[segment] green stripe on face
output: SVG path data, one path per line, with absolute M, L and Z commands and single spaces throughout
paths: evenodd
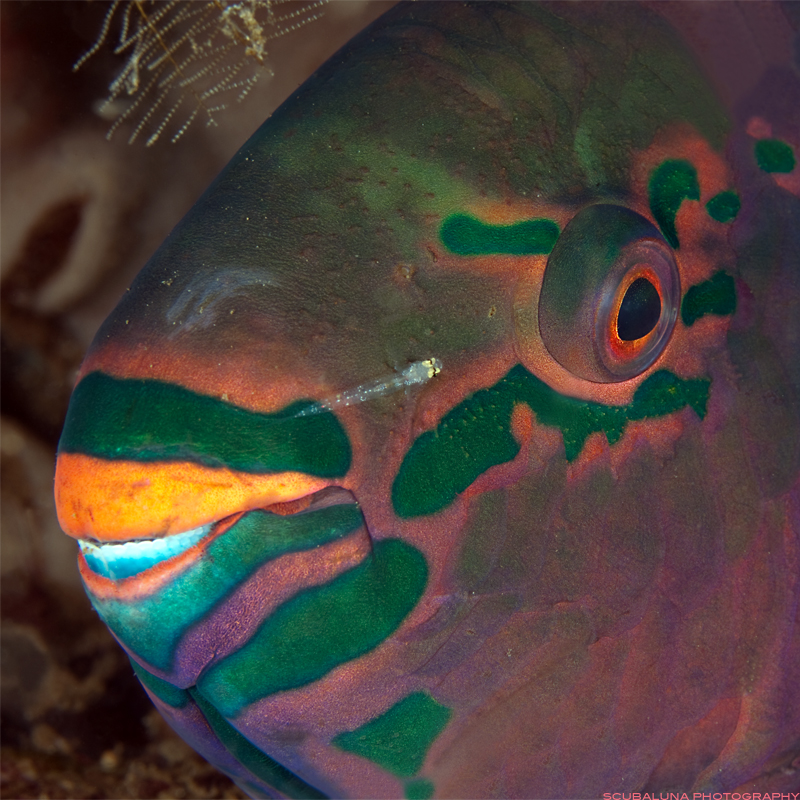
M 130 658 L 133 669 L 142 684 L 164 703 L 174 708 L 183 708 L 189 703 L 190 699 L 194 700 L 211 728 L 220 741 L 235 758 L 251 772 L 270 786 L 289 798 L 327 798 L 327 796 L 305 782 L 255 746 L 228 723 L 210 703 L 193 687 L 183 690 L 154 675 Z
M 709 380 L 683 380 L 666 371 L 655 372 L 640 385 L 629 406 L 609 406 L 581 400 L 559 394 L 518 364 L 494 386 L 474 393 L 446 415 L 435 429 L 424 433 L 417 438 L 402 463 L 392 488 L 393 507 L 398 516 L 405 518 L 434 513 L 446 507 L 480 475 L 492 466 L 512 460 L 521 448 L 511 433 L 511 414 L 516 403 L 525 403 L 531 408 L 540 424 L 560 429 L 564 440 L 566 460 L 572 461 L 578 456 L 588 436 L 595 432 L 603 431 L 611 445 L 621 438 L 627 421 L 666 415 L 689 405 L 703 418 L 708 394 Z
M 174 708 L 184 708 L 188 703 L 190 698 L 188 692 L 162 679 L 146 670 L 134 660 L 129 657 L 130 662 L 136 675 L 140 681 L 146 688 L 167 705 Z
M 355 730 L 342 733 L 333 738 L 332 744 L 341 749 L 369 759 L 400 778 L 413 777 L 421 768 L 432 744 L 447 724 L 452 714 L 451 710 L 435 701 L 430 695 L 424 692 L 416 692 L 405 697 L 384 713 Z
M 552 250 L 559 234 L 558 225 L 551 220 L 543 219 L 529 220 L 506 226 L 490 225 L 467 215 L 457 214 L 446 219 L 440 228 L 440 238 L 445 247 L 451 252 L 461 256 L 473 256 L 494 254 L 521 255 L 547 254 Z
M 177 460 L 194 462 L 209 467 L 226 467 L 248 473 L 298 471 L 321 477 L 341 477 L 350 468 L 351 452 L 347 435 L 336 417 L 328 411 L 297 417 L 298 412 L 312 404 L 296 403 L 274 414 L 252 412 L 210 396 L 201 395 L 174 384 L 155 380 L 119 379 L 100 372 L 92 372 L 80 382 L 73 393 L 59 446 L 60 452 L 79 453 L 106 459 L 123 459 L 149 462 Z
M 320 678 L 341 664 L 365 654 L 376 647 L 396 630 L 421 597 L 427 581 L 427 565 L 422 552 L 400 540 L 390 539 L 377 542 L 370 558 L 327 584 L 305 590 L 279 607 L 261 626 L 257 632 L 243 648 L 209 669 L 198 682 L 198 689 L 227 717 L 234 717 L 247 705 L 273 693 L 306 685 Z
M 722 315 L 729 315 L 734 313 L 736 308 L 736 296 L 734 278 L 723 271 L 718 271 L 708 280 L 690 287 L 685 294 L 681 307 L 681 317 L 685 326 L 691 326 L 698 319 L 707 314 Z
M 770 173 L 787 173 L 792 172 L 796 164 L 794 153 L 790 145 L 778 139 L 763 139 L 756 142 L 754 151 L 757 164 L 762 171 Z
M 680 247 L 675 226 L 676 215 L 684 199 L 699 200 L 700 196 L 696 169 L 690 162 L 681 160 L 668 160 L 659 165 L 651 175 L 648 187 L 650 209 L 665 238 L 674 249 Z
M 711 198 L 706 204 L 706 208 L 708 213 L 711 218 L 718 222 L 725 223 L 731 222 L 738 214 L 741 206 L 741 202 L 736 192 L 732 191 L 724 191 Z
M 329 797 L 307 783 L 278 762 L 259 749 L 233 727 L 193 686 L 187 691 L 195 701 L 215 734 L 231 754 L 246 768 L 269 786 L 289 798 L 298 798 L 323 799 Z
M 166 671 L 171 670 L 175 648 L 186 630 L 208 613 L 243 581 L 265 563 L 287 553 L 310 549 L 342 537 L 355 530 L 364 522 L 358 506 L 350 504 L 334 506 L 303 514 L 280 516 L 260 511 L 251 512 L 223 534 L 209 544 L 204 555 L 184 573 L 147 598 L 136 602 L 100 599 L 87 590 L 93 605 L 108 626 L 125 645 L 144 661 Z

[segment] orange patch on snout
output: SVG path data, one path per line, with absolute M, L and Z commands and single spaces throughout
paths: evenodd
M 102 541 L 121 541 L 138 538 L 152 538 L 191 530 L 235 513 L 278 503 L 290 502 L 330 485 L 331 481 L 296 472 L 260 475 L 237 472 L 226 468 L 211 468 L 187 462 L 162 462 L 110 461 L 79 454 L 62 453 L 58 457 L 55 482 L 56 507 L 60 525 L 66 533 L 76 538 L 88 537 Z

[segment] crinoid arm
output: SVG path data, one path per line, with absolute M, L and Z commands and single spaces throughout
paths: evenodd
M 114 54 L 127 57 L 123 67 L 110 84 L 108 95 L 97 107 L 98 114 L 110 120 L 109 138 L 127 122 L 131 127 L 129 144 L 143 136 L 148 147 L 167 135 L 175 143 L 196 119 L 202 119 L 210 126 L 216 126 L 216 116 L 234 101 L 242 101 L 261 77 L 273 75 L 269 63 L 269 42 L 319 19 L 327 0 L 296 2 L 289 0 L 165 0 L 113 0 L 95 42 L 74 65 L 75 71 L 100 50 L 109 45 L 113 29 L 118 28 Z

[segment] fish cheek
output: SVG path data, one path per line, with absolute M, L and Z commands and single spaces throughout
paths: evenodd
M 595 737 L 602 720 L 618 720 L 605 732 L 600 747 L 610 765 L 615 765 L 619 746 L 637 752 L 632 732 L 657 723 L 667 735 L 672 725 L 691 718 L 698 708 L 711 711 L 732 675 L 730 647 L 737 620 L 736 603 L 721 581 L 725 561 L 714 509 L 712 483 L 704 476 L 699 423 L 693 422 L 668 461 L 642 440 L 614 475 L 607 452 L 576 471 L 569 469 L 563 456 L 554 457 L 544 472 L 538 470 L 512 485 L 491 490 L 472 498 L 462 545 L 450 568 L 453 580 L 479 604 L 456 624 L 451 640 L 469 630 L 482 641 L 479 655 L 449 664 L 450 672 L 439 688 L 442 701 L 495 692 L 497 701 L 446 757 L 469 765 L 501 757 L 513 738 L 525 737 L 531 767 L 545 763 L 555 740 L 576 743 L 569 762 L 562 765 L 569 774 L 580 775 L 581 742 Z M 481 631 L 479 605 L 500 598 L 514 598 L 515 617 L 505 621 L 502 634 Z M 680 687 L 659 722 L 647 721 L 665 686 Z M 496 676 L 501 664 L 505 672 L 503 682 Z M 723 674 L 714 665 L 728 664 Z
M 448 570 L 454 590 L 478 595 L 508 592 L 518 594 L 528 609 L 546 607 L 552 603 L 575 600 L 597 588 L 602 594 L 621 583 L 630 588 L 639 582 L 625 570 L 643 573 L 642 586 L 652 577 L 656 555 L 663 549 L 654 522 L 644 523 L 639 512 L 638 494 L 654 495 L 653 478 L 662 467 L 661 460 L 647 440 L 640 437 L 621 463 L 612 460 L 610 447 L 598 435 L 599 449 L 590 448 L 571 465 L 565 458 L 561 437 L 555 429 L 533 422 L 532 431 L 517 459 L 524 476 L 511 482 L 499 471 L 482 476 L 459 502 L 469 503 L 460 546 L 452 553 Z M 537 445 L 540 438 L 553 439 L 546 461 Z

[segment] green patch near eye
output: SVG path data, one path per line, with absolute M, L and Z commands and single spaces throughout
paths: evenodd
M 792 172 L 796 164 L 796 160 L 792 147 L 788 144 L 778 139 L 763 139 L 756 142 L 754 150 L 756 161 L 761 170 L 768 173 L 787 173 Z
M 628 421 L 667 415 L 686 406 L 692 407 L 700 418 L 704 418 L 710 382 L 705 379 L 684 380 L 667 371 L 659 371 L 650 376 L 638 387 L 630 404 L 626 406 L 611 406 L 581 400 L 560 394 L 518 364 L 494 386 L 474 393 L 447 414 L 435 429 L 422 434 L 417 438 L 404 458 L 392 487 L 393 508 L 399 517 L 405 518 L 434 513 L 446 507 L 477 478 L 492 466 L 511 461 L 521 449 L 511 432 L 511 416 L 515 403 L 527 403 L 541 425 L 558 428 L 562 432 L 567 462 L 578 457 L 587 438 L 593 433 L 602 431 L 612 446 L 620 439 Z
M 723 315 L 729 315 L 734 313 L 736 308 L 736 296 L 735 285 L 733 277 L 723 271 L 718 271 L 708 280 L 690 287 L 687 291 L 681 305 L 681 319 L 687 327 L 706 314 Z
M 425 588 L 428 572 L 425 558 L 419 550 L 398 539 L 387 539 L 376 542 L 370 556 L 357 566 L 324 585 L 304 590 L 283 604 L 268 617 L 244 647 L 212 666 L 198 682 L 198 689 L 227 717 L 233 717 L 249 704 L 277 692 L 306 685 L 322 677 L 339 665 L 363 655 L 376 647 L 394 632 L 418 602 Z
M 650 209 L 665 238 L 674 249 L 680 247 L 675 226 L 675 219 L 680 206 L 685 199 L 700 200 L 699 186 L 696 169 L 690 162 L 682 160 L 669 160 L 661 163 L 651 175 L 648 187 Z
M 410 778 L 420 770 L 431 746 L 449 721 L 452 714 L 450 709 L 440 704 L 425 692 L 415 692 L 405 697 L 381 715 L 352 731 L 342 733 L 333 738 L 332 744 L 340 749 L 356 754 L 372 761 L 401 778 Z M 424 787 L 408 784 L 406 788 L 414 791 L 413 796 L 421 796 L 415 791 Z
M 171 669 L 175 650 L 180 639 L 187 630 L 207 614 L 262 565 L 287 553 L 310 549 L 345 536 L 363 525 L 363 516 L 354 503 L 323 508 L 317 511 L 289 516 L 280 516 L 259 510 L 251 512 L 207 546 L 205 557 L 198 560 L 185 572 L 150 596 L 134 602 L 99 598 L 87 590 L 94 607 L 109 628 L 141 659 L 165 671 Z M 142 681 L 169 705 L 174 704 L 158 691 L 158 686 L 148 684 Z
M 558 226 L 554 221 L 546 219 L 529 220 L 505 226 L 491 225 L 461 213 L 450 217 L 443 222 L 440 231 L 441 241 L 450 252 L 463 256 L 474 256 L 494 254 L 519 255 L 547 254 L 552 250 L 559 234 Z
M 341 477 L 349 469 L 351 457 L 350 443 L 344 430 L 332 412 L 324 412 L 298 416 L 300 411 L 313 404 L 301 401 L 273 414 L 253 412 L 213 397 L 199 394 L 171 383 L 155 380 L 120 379 L 95 371 L 81 380 L 73 393 L 59 447 L 60 452 L 80 453 L 110 460 L 163 461 L 189 461 L 211 467 L 225 466 L 238 471 L 257 474 L 274 472 L 297 471 L 321 477 Z
M 706 208 L 707 212 L 711 218 L 718 222 L 725 223 L 731 222 L 737 216 L 741 206 L 741 202 L 736 192 L 730 191 L 724 191 L 711 198 L 706 204 Z
M 219 712 L 196 688 L 192 687 L 187 691 L 195 701 L 213 731 L 228 751 L 246 768 L 269 786 L 275 789 L 288 798 L 303 798 L 325 800 L 328 796 L 307 783 L 285 767 L 258 748 L 232 726 Z

